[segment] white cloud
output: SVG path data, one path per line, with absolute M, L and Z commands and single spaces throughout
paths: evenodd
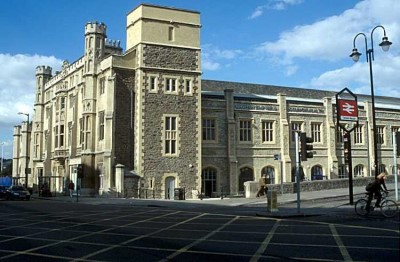
M 236 50 L 228 49 L 221 49 L 217 47 L 210 44 L 207 44 L 202 46 L 202 70 L 215 71 L 220 69 L 223 67 L 228 67 L 231 65 L 225 61 L 233 60 L 243 53 L 241 50 L 235 49 Z
M 308 25 L 297 26 L 290 30 L 283 32 L 275 42 L 266 42 L 259 45 L 256 49 L 257 56 L 266 58 L 282 67 L 287 76 L 289 72 L 296 73 L 292 68 L 300 67 L 300 62 L 309 61 L 322 61 L 331 66 L 345 60 L 350 61 L 349 55 L 353 47 L 353 38 L 360 32 L 364 32 L 367 37 L 368 48 L 371 48 L 371 30 L 377 25 L 383 24 L 390 41 L 400 43 L 400 21 L 397 16 L 400 12 L 400 0 L 382 0 L 378 1 L 366 0 L 358 3 L 353 7 L 336 16 L 332 16 Z M 399 44 L 393 44 L 388 54 L 384 54 L 378 45 L 384 32 L 381 28 L 377 28 L 373 33 L 375 60 L 373 64 L 376 69 L 374 73 L 382 78 L 379 88 L 383 91 L 379 94 L 400 94 L 393 88 L 400 83 L 394 73 L 400 69 L 397 65 L 400 58 Z M 369 74 L 367 65 L 353 65 L 355 66 L 330 71 L 322 74 L 311 81 L 310 85 L 316 87 L 323 88 L 342 86 L 363 76 L 362 80 L 356 81 L 354 85 L 368 95 L 369 76 L 363 74 Z M 365 62 L 365 40 L 357 36 L 356 46 L 363 56 Z M 392 56 L 390 63 L 382 62 Z M 353 77 L 348 79 L 344 72 L 351 75 Z M 359 69 L 358 75 L 356 69 Z M 363 84 L 364 80 L 368 82 Z
M 254 19 L 263 15 L 264 11 L 264 10 L 268 9 L 277 10 L 283 10 L 287 8 L 287 7 L 291 5 L 295 5 L 299 4 L 303 2 L 303 0 L 269 0 L 267 3 L 267 4 L 261 6 L 257 6 L 255 10 L 253 12 L 248 18 L 250 19 Z
M 37 55 L 27 55 L 19 54 L 15 55 L 5 54 L 0 54 L 0 126 L 8 126 L 17 124 L 24 120 L 23 116 L 16 114 L 21 111 L 32 114 L 35 91 L 35 74 L 36 66 L 41 65 L 47 65 L 55 68 L 59 68 L 62 62 L 53 56 L 49 57 Z

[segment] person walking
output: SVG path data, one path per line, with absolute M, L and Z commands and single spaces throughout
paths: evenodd
M 256 197 L 260 197 L 261 196 L 266 195 L 265 189 L 266 187 L 266 175 L 264 174 L 263 173 L 259 180 L 259 189 L 257 193 Z
M 74 196 L 73 195 L 74 188 L 75 186 L 72 180 L 71 180 L 68 186 L 69 190 L 70 197 Z

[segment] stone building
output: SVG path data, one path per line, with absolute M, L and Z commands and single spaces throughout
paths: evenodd
M 65 61 L 60 72 L 53 74 L 50 67 L 38 66 L 36 70 L 36 94 L 32 124 L 27 123 L 14 129 L 14 179 L 24 178 L 24 158 L 29 157 L 30 173 L 28 177 L 28 186 L 41 189 L 45 184 L 54 192 L 64 192 L 69 180 L 80 186 L 82 194 L 91 195 L 113 195 L 131 197 L 173 198 L 177 188 L 184 188 L 187 198 L 200 191 L 207 197 L 242 193 L 244 181 L 256 181 L 263 173 L 267 174 L 270 183 L 292 182 L 295 157 L 294 133 L 300 129 L 314 138 L 315 157 L 303 163 L 304 180 L 347 178 L 343 156 L 342 134 L 336 131 L 335 92 L 295 88 L 201 80 L 200 12 L 142 4 L 127 15 L 127 44 L 125 53 L 117 40 L 108 40 L 106 24 L 94 22 L 85 24 L 84 55 L 71 64 Z M 400 128 L 400 98 L 376 97 L 379 155 L 379 169 L 389 171 L 393 148 L 391 132 Z M 367 176 L 371 174 L 373 136 L 371 136 L 371 105 L 367 96 L 359 96 L 360 125 L 354 132 L 353 148 L 354 176 Z M 26 135 L 29 135 L 29 154 L 23 152 Z M 83 169 L 82 179 L 77 174 Z

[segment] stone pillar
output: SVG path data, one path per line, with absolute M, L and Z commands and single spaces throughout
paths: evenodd
M 327 127 L 326 130 L 327 148 L 328 164 L 327 169 L 328 167 L 328 171 L 326 174 L 328 179 L 333 179 L 338 178 L 338 174 L 334 171 L 338 172 L 338 161 L 336 153 L 336 128 L 335 123 L 332 112 L 336 112 L 333 109 L 332 103 L 332 99 L 328 97 L 325 97 L 324 100 L 325 114 L 326 120 L 325 118 L 325 123 Z
M 289 124 L 287 116 L 288 112 L 287 111 L 287 103 L 285 94 L 277 94 L 277 102 L 279 106 L 279 116 L 280 120 L 279 127 L 279 135 L 281 151 L 281 158 L 282 164 L 280 168 L 282 168 L 283 176 L 283 182 L 291 182 L 291 169 L 290 148 L 290 144 L 291 136 Z M 280 182 L 280 174 L 279 176 L 279 184 Z
M 237 159 L 236 146 L 237 137 L 236 130 L 237 128 L 235 118 L 234 107 L 234 103 L 233 88 L 224 90 L 226 105 L 227 132 L 227 152 L 229 164 L 228 168 L 229 176 L 229 182 L 230 194 L 238 194 L 238 178 L 237 167 L 238 163 Z

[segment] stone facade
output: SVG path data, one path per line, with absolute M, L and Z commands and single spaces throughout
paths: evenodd
M 35 113 L 31 125 L 17 126 L 14 131 L 14 178 L 19 181 L 24 178 L 25 162 L 28 158 L 31 172 L 28 177 L 28 186 L 36 190 L 45 184 L 55 192 L 64 192 L 69 179 L 81 186 L 82 194 L 90 195 L 173 199 L 178 188 L 185 189 L 187 199 L 199 190 L 206 197 L 243 193 L 245 181 L 257 181 L 263 172 L 267 174 L 269 184 L 292 186 L 296 157 L 293 127 L 318 138 L 314 145 L 315 156 L 302 164 L 305 180 L 344 180 L 347 176 L 343 155 L 343 144 L 336 129 L 335 92 L 263 85 L 205 80 L 201 80 L 200 13 L 193 11 L 142 4 L 127 15 L 127 49 L 124 53 L 118 41 L 107 39 L 107 26 L 93 21 L 85 26 L 84 55 L 72 64 L 65 61 L 61 71 L 52 75 L 52 69 L 43 65 L 36 68 L 36 84 Z M 393 144 L 389 135 L 400 127 L 400 98 L 376 97 L 377 124 L 384 140 L 379 145 L 379 169 L 391 172 Z M 372 114 L 369 96 L 359 96 L 360 133 L 353 145 L 353 165 L 356 175 L 366 177 L 372 173 L 373 140 L 371 124 Z M 78 178 L 77 167 L 83 167 L 83 178 Z M 27 134 L 29 142 L 28 153 L 25 149 Z

